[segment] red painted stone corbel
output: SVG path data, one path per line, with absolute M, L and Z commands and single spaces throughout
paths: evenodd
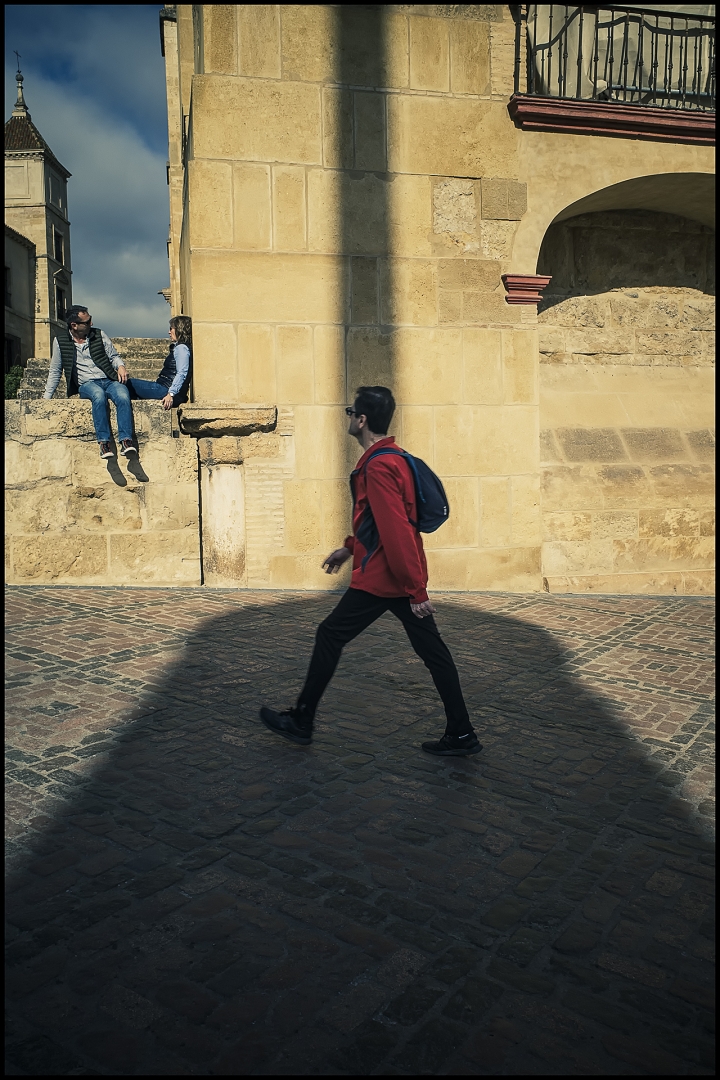
M 542 292 L 551 280 L 551 276 L 535 275 L 504 274 L 501 278 L 507 294 L 505 299 L 508 304 L 538 304 L 542 298 Z

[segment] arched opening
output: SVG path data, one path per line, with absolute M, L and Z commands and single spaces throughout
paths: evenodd
M 585 197 L 557 215 L 544 236 L 536 272 L 553 276 L 539 309 L 544 542 L 543 569 L 549 591 L 649 592 L 708 592 L 713 590 L 714 484 L 714 276 L 713 178 L 702 175 L 641 177 Z

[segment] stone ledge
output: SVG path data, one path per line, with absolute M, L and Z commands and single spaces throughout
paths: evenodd
M 17 440 L 59 437 L 95 439 L 90 402 L 78 397 L 57 399 L 10 400 L 5 402 L 5 437 Z M 133 401 L 134 432 L 140 441 L 150 437 L 173 437 L 173 417 L 175 410 L 164 410 L 157 401 Z M 117 435 L 116 414 L 113 406 L 109 411 L 112 432 Z
M 198 402 L 178 407 L 180 430 L 185 434 L 200 438 L 210 438 L 224 436 L 243 437 L 258 431 L 266 433 L 277 429 L 277 406 L 261 405 L 252 405 L 242 406 L 223 403 Z

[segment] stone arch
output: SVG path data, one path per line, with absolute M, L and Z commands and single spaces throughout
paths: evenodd
M 550 225 L 565 218 L 597 210 L 641 209 L 682 215 L 714 228 L 714 147 L 677 145 L 659 142 L 552 134 L 524 133 L 520 142 L 518 179 L 527 185 L 527 212 L 519 223 L 513 242 L 508 273 L 534 274 L 545 233 Z

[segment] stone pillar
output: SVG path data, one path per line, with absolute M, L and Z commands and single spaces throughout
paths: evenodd
M 242 446 L 239 438 L 226 436 L 218 438 L 202 438 L 198 440 L 200 473 L 203 584 L 213 586 L 238 587 L 245 584 L 245 506 Z
M 180 427 L 183 432 L 197 437 L 200 469 L 201 539 L 203 582 L 207 586 L 226 587 L 245 587 L 246 581 L 245 482 L 243 460 L 243 438 L 257 432 L 274 431 L 277 425 L 277 409 L 273 406 L 248 407 L 194 403 L 180 407 L 178 414 Z

